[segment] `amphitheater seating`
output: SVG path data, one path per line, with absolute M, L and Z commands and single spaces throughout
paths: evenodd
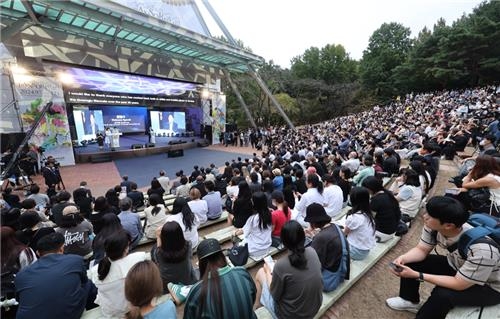
M 499 305 L 487 307 L 458 307 L 451 310 L 446 317 L 446 319 L 500 319 L 500 303 Z

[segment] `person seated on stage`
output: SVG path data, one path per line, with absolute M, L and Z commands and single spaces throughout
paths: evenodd
M 205 185 L 207 192 L 207 196 L 206 194 L 203 198 L 207 203 L 208 208 L 207 219 L 210 220 L 218 219 L 222 213 L 222 200 L 220 192 L 214 190 L 215 186 L 212 181 L 205 181 Z
M 138 208 L 144 206 L 144 194 L 141 192 L 137 190 L 138 186 L 135 182 L 132 182 L 131 186 L 130 187 L 131 191 L 127 193 L 127 198 L 128 196 L 131 200 L 132 198 L 132 203 L 133 211 L 137 211 Z

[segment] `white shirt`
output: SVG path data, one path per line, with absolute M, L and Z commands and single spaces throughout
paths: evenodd
M 170 181 L 168 177 L 166 176 L 161 176 L 157 178 L 158 181 L 164 190 L 166 194 L 170 194 Z
M 374 228 L 370 222 L 369 218 L 365 214 L 359 213 L 353 213 L 355 214 L 348 215 L 346 219 L 345 226 L 351 229 L 347 237 L 349 244 L 359 249 L 364 250 L 369 250 L 373 248 L 376 243 L 375 232 Z
M 343 192 L 341 188 L 337 185 L 330 185 L 324 189 L 323 193 L 324 203 L 323 205 L 327 214 L 331 217 L 335 216 L 341 212 L 343 204 Z
M 305 218 L 306 216 L 306 209 L 310 204 L 315 203 L 322 205 L 324 204 L 324 198 L 322 194 L 320 194 L 316 188 L 308 188 L 307 192 L 302 195 L 301 198 L 295 206 L 294 209 L 295 210 Z
M 411 217 L 414 218 L 417 214 L 419 210 L 422 197 L 422 191 L 420 187 L 411 186 L 407 185 L 403 185 L 399 190 L 397 197 L 399 201 L 401 212 L 403 214 L 407 214 Z
M 98 291 L 95 303 L 99 305 L 103 316 L 106 318 L 123 318 L 128 310 L 128 303 L 125 297 L 124 290 L 124 286 L 125 278 L 129 270 L 138 262 L 146 260 L 147 256 L 145 252 L 135 252 L 111 263 L 110 269 L 108 275 L 101 281 L 98 277 L 98 265 L 96 265 L 89 270 L 90 275 L 89 277 L 98 289 Z
M 257 252 L 258 253 L 263 252 L 262 255 L 266 254 L 266 250 L 270 248 L 271 244 L 272 225 L 268 225 L 267 229 L 259 229 L 259 221 L 260 219 L 258 214 L 252 214 L 247 220 L 243 228 L 243 234 L 245 239 L 248 244 L 248 248 L 250 256 Z M 261 257 L 260 255 L 255 257 Z
M 197 216 L 200 224 L 204 224 L 207 220 L 208 206 L 206 201 L 202 199 L 198 199 L 200 200 L 192 200 L 188 202 L 189 207 L 190 207 L 192 212 Z
M 356 158 L 352 158 L 342 163 L 341 166 L 349 168 L 352 174 L 353 173 L 357 172 L 360 166 L 360 160 Z
M 198 227 L 200 223 L 196 214 L 195 213 L 195 218 L 192 225 L 191 230 L 187 230 L 185 225 L 183 221 L 183 217 L 182 213 L 177 213 L 179 214 L 172 214 L 168 216 L 167 217 L 165 222 L 175 221 L 176 222 L 180 225 L 184 235 L 185 240 L 190 241 L 193 248 L 197 247 L 199 240 L 198 231 Z
M 155 206 L 149 206 L 144 210 L 147 222 L 146 223 L 145 234 L 147 238 L 152 239 L 156 239 L 156 231 L 158 228 L 163 226 L 166 221 L 167 216 L 165 206 L 159 203 L 158 207 L 160 207 L 160 211 L 155 215 L 152 214 L 152 210 L 153 210 Z

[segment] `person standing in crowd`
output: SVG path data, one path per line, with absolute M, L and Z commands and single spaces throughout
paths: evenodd
M 190 241 L 185 240 L 182 229 L 177 222 L 166 222 L 164 225 L 156 230 L 157 240 L 151 251 L 151 258 L 159 267 L 163 284 L 163 292 L 167 294 L 168 290 L 167 284 L 171 282 L 176 284 L 189 285 L 196 283 L 198 280 L 198 274 L 194 269 L 192 263 L 192 246 Z
M 165 171 L 160 169 L 159 176 L 157 179 L 166 194 L 170 194 L 171 187 L 170 186 L 170 180 Z
M 350 248 L 350 255 L 353 260 L 363 260 L 368 256 L 369 252 L 376 244 L 375 231 L 375 222 L 370 207 L 370 198 L 368 190 L 362 187 L 355 187 L 351 190 L 350 197 L 352 207 L 347 214 L 345 223 L 344 232 L 348 240 Z
M 128 272 L 136 263 L 146 260 L 146 253 L 142 252 L 129 253 L 130 236 L 126 231 L 122 230 L 114 233 L 106 239 L 104 245 L 106 257 L 101 260 L 98 264 L 94 266 L 89 270 L 91 279 L 98 289 L 97 297 L 94 302 L 99 305 L 103 316 L 106 318 L 122 318 L 128 310 L 127 302 L 124 292 L 124 284 L 125 278 Z
M 126 193 L 130 192 L 130 189 L 131 185 L 133 182 L 129 180 L 129 176 L 127 175 L 123 175 L 122 178 L 122 182 L 120 184 L 121 187 L 126 187 Z
M 198 246 L 197 253 L 199 260 L 201 281 L 192 286 L 185 286 L 169 283 L 169 291 L 178 306 L 185 301 L 184 314 L 184 319 L 207 318 L 232 318 L 247 319 L 256 318 L 253 307 L 256 296 L 256 288 L 251 276 L 245 268 L 241 267 L 230 267 L 227 263 L 222 248 L 216 239 L 210 238 L 202 241 Z
M 291 220 L 284 225 L 281 232 L 281 240 L 288 252 L 287 256 L 276 261 L 274 269 L 270 268 L 267 263 L 258 271 L 255 278 L 257 289 L 257 296 L 256 307 L 262 305 L 272 314 L 273 318 L 313 318 L 317 313 L 321 306 L 323 297 L 322 293 L 323 287 L 320 261 L 314 249 L 310 247 L 305 248 L 305 235 L 303 227 L 296 221 Z
M 461 257 L 457 248 L 448 251 L 446 255 L 430 254 L 437 245 L 448 250 L 461 239 L 462 234 L 473 227 L 467 223 L 469 215 L 460 202 L 452 198 L 441 196 L 435 196 L 429 200 L 426 206 L 427 212 L 424 216 L 424 225 L 419 243 L 416 246 L 393 261 L 400 268 L 390 271 L 400 279 L 399 296 L 386 299 L 387 306 L 395 310 L 415 312 L 417 319 L 431 318 L 444 319 L 452 308 L 460 306 L 488 306 L 500 304 L 500 256 L 499 247 L 491 241 L 479 241 L 471 244 L 465 259 Z M 420 306 L 420 299 L 419 288 L 421 282 L 427 282 L 435 286 L 429 298 Z
M 27 267 L 17 274 L 15 284 L 19 304 L 16 319 L 45 318 L 58 318 L 79 319 L 85 309 L 92 309 L 96 294 L 96 288 L 92 282 L 87 279 L 83 257 L 71 254 L 67 255 L 63 254 L 65 241 L 63 235 L 59 233 L 52 233 L 41 238 L 38 243 L 38 253 L 40 257 L 38 261 Z
M 176 319 L 176 309 L 174 304 L 171 300 L 167 300 L 158 304 L 154 301 L 162 295 L 162 289 L 160 273 L 157 266 L 151 261 L 140 261 L 131 268 L 126 277 L 124 286 L 126 298 L 131 305 L 129 312 L 126 315 L 126 319 Z

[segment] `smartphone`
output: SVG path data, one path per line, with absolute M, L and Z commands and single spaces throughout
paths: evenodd
M 401 267 L 401 266 L 394 263 L 395 262 L 390 262 L 389 265 L 394 271 L 399 272 L 403 271 L 403 267 Z
M 274 268 L 275 262 L 272 258 L 271 256 L 266 256 L 265 258 L 264 256 L 264 261 L 268 266 L 272 274 Z

